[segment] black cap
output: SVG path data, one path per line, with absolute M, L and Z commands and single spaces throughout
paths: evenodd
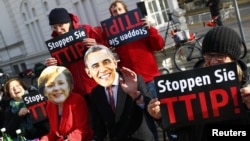
M 209 52 L 225 53 L 227 54 L 234 59 L 237 60 L 240 58 L 241 52 L 242 41 L 240 37 L 237 32 L 230 28 L 225 26 L 218 26 L 220 27 L 216 27 L 207 32 L 203 40 L 202 47 L 202 52 L 203 54 Z
M 70 15 L 69 15 L 68 11 L 64 8 L 55 8 L 52 10 L 51 11 L 49 15 L 49 25 L 60 24 L 67 23 L 71 21 Z

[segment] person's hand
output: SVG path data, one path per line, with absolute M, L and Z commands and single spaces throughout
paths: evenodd
M 119 79 L 122 89 L 127 93 L 134 99 L 140 94 L 138 94 L 137 85 L 137 74 L 133 71 L 127 68 L 123 67 L 120 70 L 123 75 L 124 76 L 119 78 Z
M 18 115 L 20 116 L 24 116 L 30 113 L 30 111 L 26 108 L 21 108 L 19 111 Z
M 57 60 L 55 58 L 51 57 L 52 58 L 47 58 L 45 61 L 45 65 L 48 66 L 56 66 L 57 64 Z
M 145 28 L 149 29 L 151 25 L 150 22 L 147 18 L 142 18 L 141 21 L 142 19 L 142 23 Z
M 152 99 L 149 103 L 147 107 L 147 110 L 150 115 L 154 118 L 156 119 L 160 119 L 161 118 L 160 105 L 160 101 L 156 98 L 154 99 Z
M 88 48 L 93 47 L 91 46 L 97 45 L 96 40 L 92 38 L 87 38 L 83 39 L 83 41 L 84 46 L 86 46 Z
M 246 104 L 247 108 L 250 109 L 250 86 L 245 86 L 247 87 L 244 87 L 240 89 L 242 100 L 242 102 Z

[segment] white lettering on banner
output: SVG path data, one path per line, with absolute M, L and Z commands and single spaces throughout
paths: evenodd
M 192 91 L 194 87 L 199 87 L 207 85 L 209 85 L 212 83 L 209 75 L 206 75 L 202 76 L 198 76 L 194 78 L 189 78 L 178 80 L 173 81 L 165 80 L 159 80 L 157 84 L 159 88 L 160 88 L 159 93 L 163 93 L 167 91 L 176 91 L 180 90 L 182 92 L 186 91 L 184 90 Z M 216 78 L 215 83 L 224 83 L 222 82 L 232 81 L 236 80 L 236 75 L 234 71 L 228 71 L 225 69 L 218 69 L 214 71 L 214 75 L 217 79 Z
M 68 43 L 74 40 L 73 36 L 69 36 L 69 37 L 64 38 L 56 42 L 49 42 L 48 44 L 49 50 L 52 50 L 57 48 L 60 47 L 60 48 L 66 46 L 66 43 Z
M 24 98 L 25 103 L 28 104 L 33 103 L 37 103 L 41 101 L 44 101 L 45 99 L 45 97 L 41 94 L 36 95 L 27 97 Z
M 147 33 L 147 29 L 146 31 L 143 27 L 143 29 L 134 30 L 134 29 L 129 31 L 129 32 L 120 36 L 121 41 L 134 37 L 142 35 L 146 35 Z

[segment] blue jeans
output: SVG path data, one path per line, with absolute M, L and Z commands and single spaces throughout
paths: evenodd
M 150 81 L 146 83 L 147 87 L 152 95 L 153 98 L 157 98 L 157 92 L 155 86 L 154 80 Z
M 159 141 L 158 133 L 156 124 L 153 118 L 150 116 L 146 114 L 146 118 L 145 116 L 148 125 L 150 129 L 154 136 L 155 141 Z M 147 87 L 152 95 L 153 98 L 157 98 L 157 95 L 154 83 L 154 81 L 151 81 L 146 83 Z

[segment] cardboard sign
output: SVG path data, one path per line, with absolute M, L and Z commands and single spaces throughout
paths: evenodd
M 46 106 L 46 100 L 48 99 L 37 91 L 31 91 L 30 93 L 23 96 L 23 99 L 26 106 L 30 111 L 31 115 L 31 118 L 33 123 L 37 123 L 46 119 L 47 119 L 47 114 L 45 106 Z
M 76 61 L 83 58 L 85 48 L 82 42 L 83 38 L 87 38 L 86 32 L 85 32 L 84 28 L 79 28 L 70 31 L 62 35 L 49 40 L 45 42 L 51 55 L 51 56 L 56 58 L 58 62 L 58 65 L 66 65 L 68 64 Z
M 116 47 L 121 45 L 127 43 L 146 37 L 149 35 L 148 29 L 144 28 L 141 19 L 143 18 L 140 10 L 138 9 L 136 9 L 125 13 L 118 16 L 113 17 L 109 19 L 102 21 L 101 24 L 102 27 L 104 32 L 108 39 L 109 45 L 113 47 Z
M 242 104 L 239 92 L 240 84 L 238 79 L 236 63 L 229 63 L 225 64 L 202 68 L 170 74 L 160 76 L 155 78 L 155 82 L 156 88 L 161 105 L 160 106 L 161 110 L 162 120 L 164 128 L 172 127 L 176 127 L 188 125 L 192 125 L 199 122 L 210 122 L 221 121 L 229 119 L 238 118 L 242 116 L 243 104 Z

